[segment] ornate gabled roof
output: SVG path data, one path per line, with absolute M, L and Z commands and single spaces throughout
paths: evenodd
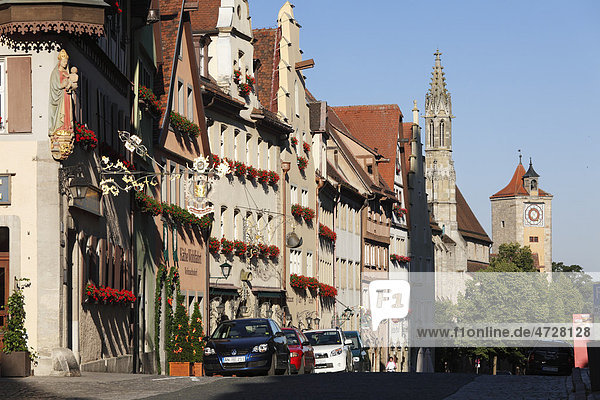
M 441 110 L 445 111 L 447 115 L 451 115 L 451 96 L 446 86 L 445 74 L 443 71 L 443 67 L 441 63 L 440 55 L 443 54 L 438 50 L 434 53 L 435 57 L 435 64 L 433 69 L 430 87 L 426 95 L 425 109 L 429 113 L 437 114 Z
M 529 194 L 523 185 L 523 179 L 526 174 L 526 172 L 521 162 L 520 161 L 508 185 L 504 188 L 490 197 L 490 199 L 496 198 L 517 196 L 521 195 L 525 196 L 529 195 Z M 538 196 L 550 196 L 550 194 L 538 188 Z M 534 174 L 533 168 L 530 169 Z

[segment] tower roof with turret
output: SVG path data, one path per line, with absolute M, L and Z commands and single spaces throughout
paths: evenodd
M 520 160 L 511 180 L 508 185 L 501 190 L 490 197 L 490 199 L 508 197 L 521 196 L 519 195 L 528 196 L 529 194 L 523 184 L 523 178 L 528 177 L 540 177 L 533 169 L 531 163 L 528 171 L 526 172 Z M 538 196 L 551 196 L 550 194 L 538 188 Z M 530 173 L 532 175 L 525 176 Z

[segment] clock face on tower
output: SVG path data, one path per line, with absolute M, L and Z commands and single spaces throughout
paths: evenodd
M 525 226 L 544 227 L 544 203 L 540 204 L 526 204 L 524 212 L 524 220 Z

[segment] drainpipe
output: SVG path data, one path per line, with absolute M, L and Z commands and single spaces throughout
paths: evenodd
M 288 171 L 290 170 L 291 164 L 289 161 L 281 161 L 281 167 L 283 172 L 282 187 L 282 194 L 283 214 L 284 218 L 283 231 L 282 254 L 283 268 L 283 276 L 281 282 L 283 292 L 286 291 L 287 275 L 287 250 L 286 246 L 287 224 L 287 188 L 286 179 Z

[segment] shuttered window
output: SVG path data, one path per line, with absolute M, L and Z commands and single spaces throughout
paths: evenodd
M 31 57 L 9 57 L 6 64 L 7 96 L 6 106 L 7 112 L 7 118 L 6 122 L 9 133 L 28 133 L 32 132 L 32 97 L 31 64 Z

